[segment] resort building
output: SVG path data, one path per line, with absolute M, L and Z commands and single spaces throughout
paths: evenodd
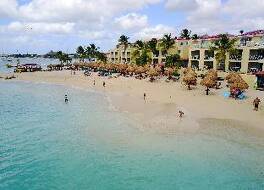
M 172 48 L 167 51 L 162 50 L 160 46 L 160 40 L 158 40 L 157 47 L 158 52 L 155 56 L 152 52 L 151 55 L 152 64 L 160 64 L 165 62 L 167 55 L 176 54 L 180 54 L 181 64 L 184 68 L 188 66 L 198 69 L 211 68 L 219 70 L 230 71 L 237 71 L 245 73 L 250 72 L 262 71 L 264 62 L 264 30 L 256 30 L 258 31 L 248 32 L 238 36 L 230 35 L 229 34 L 229 38 L 233 38 L 237 39 L 235 46 L 237 52 L 235 55 L 229 54 L 226 57 L 225 63 L 218 63 L 215 57 L 214 52 L 210 51 L 210 48 L 213 44 L 213 42 L 219 39 L 219 35 L 211 36 L 206 35 L 202 36 L 195 40 L 190 39 L 190 40 L 179 38 L 175 39 L 175 43 Z M 134 62 L 133 57 L 133 53 L 136 49 L 134 44 L 128 44 L 126 48 L 124 45 L 117 45 L 115 49 L 109 51 L 107 55 L 108 61 L 112 63 L 125 63 L 129 64 Z
M 215 40 L 219 39 L 219 36 L 209 36 L 205 35 L 196 40 L 191 40 L 191 43 L 189 51 L 189 66 L 197 69 L 210 68 L 221 70 L 230 71 L 239 71 L 245 73 L 249 72 L 262 71 L 264 62 L 264 30 L 260 30 L 256 31 L 250 32 L 237 36 L 228 36 L 231 38 L 236 38 L 237 40 L 235 47 L 237 51 L 236 55 L 228 54 L 225 63 L 220 63 L 218 64 L 215 58 L 214 53 L 209 50 Z

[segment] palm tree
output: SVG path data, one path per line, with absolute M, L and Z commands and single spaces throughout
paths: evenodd
M 118 41 L 120 43 L 118 44 L 124 45 L 124 51 L 125 53 L 128 45 L 128 39 L 130 38 L 124 35 L 121 35 Z
M 193 34 L 192 37 L 193 40 L 197 40 L 199 38 L 197 34 Z
M 90 45 L 86 47 L 85 52 L 86 57 L 91 58 L 95 58 L 97 54 L 99 49 L 101 48 L 95 46 L 97 45 L 94 44 L 90 44 Z
M 210 51 L 211 51 L 215 53 L 215 57 L 218 63 L 225 63 L 226 58 L 227 54 L 227 53 L 236 54 L 237 54 L 237 50 L 235 48 L 235 43 L 237 40 L 236 38 L 230 39 L 228 36 L 228 34 L 220 34 L 220 38 L 214 42 L 212 46 L 210 47 Z
M 162 40 L 161 44 L 164 50 L 168 50 L 173 46 L 175 42 L 173 38 L 171 37 L 171 33 L 169 34 L 165 34 L 162 39 L 161 42 Z
M 147 46 L 148 44 L 148 47 L 151 51 L 153 54 L 154 55 L 158 55 L 157 44 L 157 39 L 156 38 L 152 38 L 149 42 L 148 40 Z
M 61 52 L 63 51 L 58 51 L 56 54 L 56 58 L 58 58 L 62 65 L 65 63 L 71 62 L 72 60 L 69 56 L 68 54 Z
M 81 61 L 82 60 L 83 61 L 85 57 L 85 51 L 83 47 L 81 46 L 79 46 L 76 51 L 77 54 Z
M 191 30 L 185 29 L 183 29 L 180 35 L 182 39 L 183 38 L 189 40 L 191 37 Z
M 136 49 L 134 50 L 132 55 L 133 57 L 134 60 L 135 58 L 135 63 L 138 65 L 142 66 L 147 64 L 151 62 L 151 58 L 150 58 L 149 54 L 151 51 L 149 47 L 148 43 L 144 42 L 140 40 L 139 40 L 137 41 L 136 41 L 134 46 L 135 46 Z

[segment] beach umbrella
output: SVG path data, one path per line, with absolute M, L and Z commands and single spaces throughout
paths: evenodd
M 165 71 L 165 75 L 168 76 L 172 76 L 172 75 L 174 71 L 174 69 L 172 68 L 167 68 Z
M 239 79 L 241 80 L 238 80 L 231 84 L 230 87 L 231 91 L 233 89 L 241 89 L 239 90 L 243 91 L 249 88 L 249 86 L 243 79 Z
M 148 72 L 147 71 L 148 76 L 153 77 L 155 77 L 159 75 L 159 74 L 157 70 L 153 68 L 150 68 Z
M 186 69 L 185 69 L 183 73 L 184 73 L 183 81 L 186 86 L 188 86 L 188 89 L 191 90 L 191 85 L 196 86 L 197 84 L 197 75 L 193 69 L 189 68 L 188 68 Z
M 130 65 L 129 65 L 126 70 L 127 73 L 134 73 L 135 69 L 135 67 L 134 67 Z

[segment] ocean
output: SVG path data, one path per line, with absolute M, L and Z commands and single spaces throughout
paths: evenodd
M 121 113 L 112 110 L 107 98 L 104 94 L 92 91 L 86 91 L 58 85 L 53 85 L 42 83 L 37 84 L 24 82 L 0 81 L 0 190 L 37 190 L 58 189 L 71 190 L 75 189 L 82 190 L 88 189 L 107 190 L 111 189 L 130 190 L 140 189 L 145 190 L 167 190 L 182 189 L 187 190 L 191 189 L 202 190 L 206 189 L 221 190 L 229 189 L 252 190 L 264 189 L 264 140 L 259 137 L 245 134 L 236 129 L 228 130 L 217 129 L 212 133 L 166 135 L 140 131 L 131 120 Z M 64 103 L 64 94 L 68 94 L 69 104 Z

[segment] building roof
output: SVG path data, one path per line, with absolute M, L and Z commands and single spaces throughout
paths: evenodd
M 258 72 L 254 75 L 259 76 L 263 76 L 264 78 L 264 71 L 259 71 L 261 72 Z
M 256 31 L 252 31 L 244 33 L 241 35 L 239 36 L 251 36 L 264 35 L 264 30 L 254 30 Z

